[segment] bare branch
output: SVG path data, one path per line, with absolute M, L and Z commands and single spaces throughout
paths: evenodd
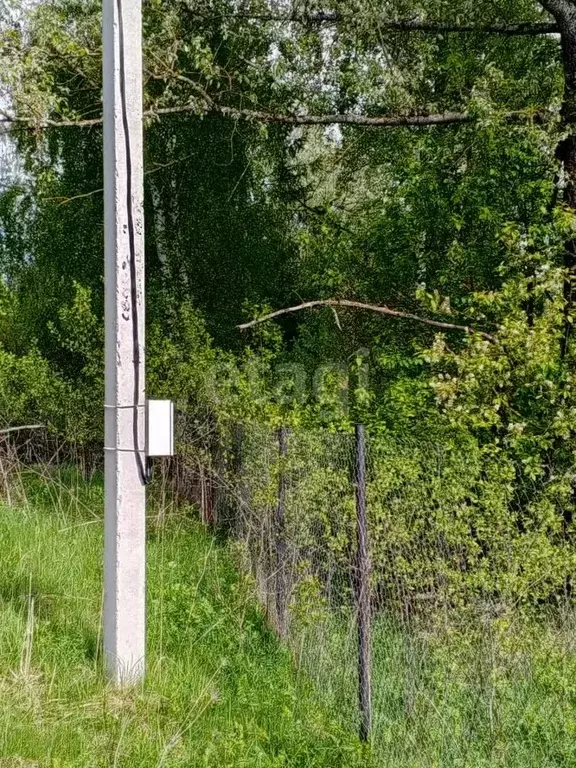
M 512 25 L 491 25 L 487 26 L 465 25 L 454 25 L 443 23 L 429 23 L 412 21 L 404 22 L 388 22 L 381 25 L 384 29 L 403 31 L 417 31 L 435 33 L 456 33 L 498 35 L 511 37 L 516 36 L 535 36 L 559 33 L 559 28 L 557 24 L 552 22 L 511 24 Z
M 0 114 L 0 125 L 21 125 L 33 129 L 39 130 L 53 127 L 57 128 L 70 127 L 79 127 L 84 128 L 98 126 L 102 124 L 102 118 L 71 120 L 59 120 L 47 119 L 37 120 L 33 118 L 26 118 L 4 114 Z
M 375 18 L 374 23 L 381 30 L 385 30 L 405 32 L 423 32 L 437 34 L 447 33 L 482 34 L 508 36 L 536 36 L 561 32 L 555 22 L 528 22 L 512 24 L 472 25 L 463 25 L 440 22 L 428 22 L 416 20 L 410 20 L 388 21 Z M 279 14 L 269 13 L 255 14 L 238 12 L 238 13 L 210 15 L 199 12 L 191 12 L 205 20 L 234 19 L 240 19 L 267 22 L 295 23 L 304 25 L 345 23 L 350 24 L 356 20 L 354 16 L 335 12 L 321 12 L 310 14 Z
M 234 107 L 222 106 L 213 103 L 208 105 L 207 110 L 209 112 L 242 120 L 268 124 L 303 125 L 330 125 L 334 124 L 373 127 L 418 126 L 437 125 L 472 122 L 475 118 L 465 113 L 448 112 L 433 114 L 367 116 L 353 113 L 316 115 L 283 113 L 275 113 L 257 110 L 239 109 Z M 190 111 L 198 106 L 183 105 L 169 108 L 162 108 L 157 111 L 158 115 L 171 114 Z
M 103 188 L 99 188 L 85 193 L 82 193 L 67 197 L 67 196 L 46 197 L 40 198 L 46 202 L 53 202 L 57 204 L 57 206 L 61 206 L 80 199 L 84 199 L 98 194 L 103 193 Z
M 434 114 L 382 115 L 370 116 L 352 113 L 315 115 L 306 114 L 280 113 L 231 107 L 216 104 L 210 99 L 203 108 L 198 102 L 147 110 L 142 114 L 146 118 L 157 118 L 168 115 L 194 112 L 200 115 L 215 114 L 249 122 L 301 126 L 338 124 L 359 127 L 419 127 L 470 123 L 478 120 L 476 116 L 466 113 L 448 111 Z M 38 121 L 33 118 L 5 115 L 0 115 L 0 125 L 19 125 L 38 130 L 49 128 L 73 127 L 86 128 L 102 125 L 102 118 L 71 120 L 59 120 L 47 119 Z M 542 121 L 540 113 L 516 111 L 504 114 L 503 118 L 510 121 L 527 119 Z
M 2 429 L 0 431 L 0 435 L 4 435 L 6 434 L 20 431 L 33 430 L 45 428 L 45 425 L 39 424 L 33 425 L 26 425 L 18 426 Z
M 468 326 L 429 319 L 414 314 L 392 309 L 382 305 L 376 305 L 344 299 L 329 299 L 325 300 L 314 300 L 278 310 L 246 323 L 236 326 L 241 330 L 245 330 L 277 317 L 306 309 L 323 306 L 334 307 L 345 307 L 370 311 L 399 319 L 407 319 L 442 329 L 462 331 L 468 334 L 477 334 L 494 344 L 497 343 L 495 337 L 487 333 Z

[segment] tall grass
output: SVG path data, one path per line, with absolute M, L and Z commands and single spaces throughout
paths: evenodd
M 523 522 L 521 526 L 516 515 L 535 498 L 536 486 L 516 487 L 462 446 L 454 450 L 374 434 L 368 444 L 367 504 L 371 560 L 373 734 L 371 755 L 376 765 L 421 768 L 428 766 L 504 766 L 509 767 L 576 766 L 576 673 L 574 599 L 569 594 L 569 568 L 576 562 L 567 539 Z M 260 598 L 279 629 L 284 631 L 300 673 L 313 680 L 319 697 L 334 719 L 349 729 L 359 731 L 357 621 L 359 582 L 354 476 L 354 444 L 349 434 L 292 429 L 286 455 L 281 454 L 277 433 L 246 425 L 229 439 L 231 460 L 223 468 L 217 458 L 207 462 L 221 503 L 222 521 L 236 538 L 247 570 L 256 574 Z M 560 509 L 545 507 L 557 521 Z
M 549 611 L 547 616 L 500 617 L 481 623 L 471 618 L 461 624 L 431 626 L 429 622 L 407 626 L 380 612 L 373 621 L 373 672 L 372 676 L 373 728 L 372 758 L 376 766 L 422 768 L 436 766 L 459 768 L 547 768 L 576 766 L 576 631 L 573 612 Z M 353 616 L 331 614 L 299 631 L 294 642 L 295 654 L 305 674 L 313 681 L 326 709 L 346 727 L 358 728 L 356 646 Z
M 356 642 L 353 617 L 343 609 L 339 615 L 311 600 L 302 615 L 295 616 L 290 648 L 283 646 L 270 630 L 255 597 L 256 585 L 235 565 L 242 552 L 210 536 L 197 521 L 194 510 L 173 508 L 167 516 L 153 497 L 150 504 L 148 534 L 148 673 L 146 683 L 120 693 L 107 686 L 101 668 L 102 544 L 102 482 L 98 474 L 87 483 L 75 469 L 21 471 L 12 490 L 12 504 L 0 507 L 0 768 L 23 766 L 180 766 L 352 768 L 359 765 L 392 768 L 548 768 L 576 766 L 576 623 L 572 613 L 557 610 L 538 620 L 519 614 L 487 617 L 485 622 L 405 624 L 380 612 L 374 617 L 373 650 L 374 733 L 371 749 L 363 750 L 357 741 Z
M 30 472 L 21 475 L 17 506 L 0 507 L 0 766 L 259 766 L 269 768 L 284 766 L 347 766 L 364 764 L 355 735 L 329 715 L 309 682 L 295 673 L 289 653 L 268 629 L 249 580 L 238 575 L 229 553 L 202 529 L 185 509 L 159 525 L 157 510 L 151 509 L 148 542 L 148 673 L 146 683 L 121 693 L 110 688 L 102 676 L 100 626 L 102 599 L 102 482 L 97 476 L 87 485 L 74 470 L 53 472 L 49 479 Z

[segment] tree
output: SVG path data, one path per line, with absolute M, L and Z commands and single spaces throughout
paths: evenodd
M 145 6 L 146 113 L 148 117 L 148 262 L 154 308 L 192 296 L 221 345 L 241 344 L 233 329 L 244 303 L 280 307 L 296 298 L 356 300 L 491 332 L 483 317 L 472 317 L 471 298 L 479 291 L 498 291 L 506 278 L 533 282 L 543 261 L 562 262 L 566 271 L 562 355 L 567 356 L 572 304 L 572 242 L 564 220 L 555 215 L 555 199 L 572 208 L 570 45 L 572 22 L 568 1 L 540 6 L 527 0 L 510 3 L 392 3 L 384 13 L 379 2 L 294 3 L 288 13 L 260 0 L 243 4 L 200 0 L 177 6 L 158 0 Z M 36 181 L 32 222 L 22 237 L 36 249 L 32 264 L 21 247 L 20 294 L 26 318 L 48 301 L 46 312 L 38 312 L 27 338 L 40 337 L 43 350 L 71 374 L 78 362 L 55 349 L 48 327 L 61 304 L 71 301 L 72 285 L 58 280 L 64 269 L 92 290 L 99 309 L 100 108 L 99 5 L 89 0 L 61 0 L 33 11 L 26 36 L 15 26 L 2 37 L 8 65 L 3 78 L 12 103 L 3 120 L 14 132 Z M 294 321 L 284 327 L 286 338 L 305 359 L 328 352 L 346 357 L 368 339 L 376 347 L 395 348 L 413 360 L 414 346 L 429 344 L 431 332 L 368 318 L 347 319 L 344 341 L 329 311 L 303 329 Z M 82 220 L 85 240 L 77 250 L 67 247 Z M 520 233 L 514 250 L 505 245 L 511 221 Z M 568 183 L 553 184 L 557 153 Z M 526 302 L 527 323 L 538 308 L 530 296 Z M 37 286 L 54 285 L 50 291 L 31 289 L 35 279 Z M 15 203 L 8 201 L 8 213 L 15 221 Z M 209 143 L 210 158 L 201 154 Z

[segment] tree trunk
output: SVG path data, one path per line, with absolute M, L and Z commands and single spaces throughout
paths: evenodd
M 561 165 L 564 179 L 563 204 L 576 214 L 576 4 L 571 0 L 542 0 L 542 6 L 556 18 L 561 35 L 562 60 L 564 72 L 564 95 L 561 113 L 563 129 L 567 135 L 560 141 L 556 149 L 556 156 Z M 572 238 L 565 242 L 563 257 L 563 265 L 566 271 L 564 285 L 564 327 L 561 340 L 560 354 L 563 360 L 568 353 L 572 329 L 571 317 L 575 295 L 576 267 L 576 239 Z
M 543 6 L 557 21 L 561 35 L 562 60 L 564 72 L 564 92 L 561 114 L 564 137 L 558 144 L 556 150 L 556 157 L 561 166 L 559 176 L 563 176 L 564 186 L 562 197 L 562 203 L 576 215 L 576 3 L 572 0 L 540 0 Z M 576 237 L 565 241 L 562 262 L 565 269 L 564 288 L 564 325 L 560 343 L 560 355 L 563 360 L 567 357 L 572 333 L 572 314 L 576 292 Z M 571 505 L 567 504 L 563 510 L 563 525 L 565 538 L 570 538 L 573 519 Z M 567 595 L 572 595 L 572 579 L 568 578 L 565 585 Z M 576 503 L 576 486 L 572 486 L 572 501 Z

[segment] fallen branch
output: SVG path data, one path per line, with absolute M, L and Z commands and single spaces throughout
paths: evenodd
M 406 319 L 447 330 L 456 330 L 471 334 L 477 334 L 494 344 L 497 343 L 495 337 L 487 333 L 468 326 L 429 319 L 423 317 L 384 306 L 343 299 L 327 299 L 325 300 L 314 300 L 278 310 L 251 321 L 238 325 L 238 329 L 245 330 L 267 321 L 283 315 L 303 310 L 323 306 L 334 307 L 345 307 L 365 310 L 400 319 Z

